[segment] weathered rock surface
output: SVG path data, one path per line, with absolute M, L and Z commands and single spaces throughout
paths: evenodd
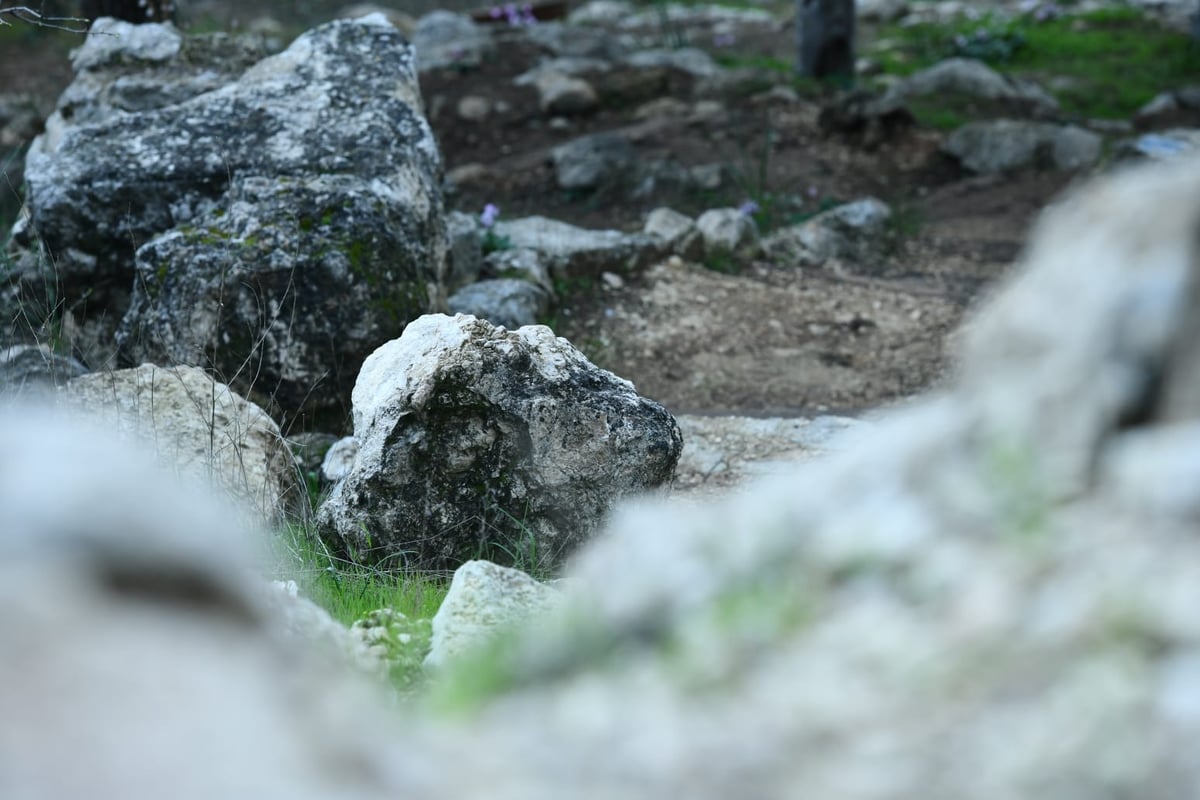
M 450 314 L 464 314 L 478 317 L 498 326 L 513 329 L 526 325 L 536 324 L 548 315 L 552 306 L 552 297 L 545 289 L 533 282 L 515 278 L 498 278 L 482 280 L 465 287 L 449 297 L 447 303 Z
M 697 230 L 695 220 L 672 209 L 663 207 L 652 210 L 647 216 L 643 229 L 644 233 L 663 241 L 670 250 L 683 258 L 694 259 L 700 258 L 703 252 L 704 240 Z
M 915 124 L 915 118 L 907 107 L 903 95 L 891 92 L 879 94 L 864 90 L 856 90 L 839 95 L 823 105 L 818 121 L 820 126 L 827 134 L 851 137 L 867 148 L 877 147 Z
M 806 222 L 782 228 L 774 232 L 764 240 L 763 247 L 769 257 L 781 262 L 802 265 L 821 265 L 833 259 L 846 260 L 869 268 L 884 257 L 888 242 L 889 224 L 892 217 L 891 209 L 877 198 L 863 198 L 820 213 Z
M 233 35 L 223 33 L 184 35 L 170 23 L 135 24 L 112 18 L 103 18 L 96 21 L 84 43 L 71 54 L 75 79 L 59 98 L 55 112 L 47 122 L 47 146 L 51 149 L 57 146 L 57 139 L 74 126 L 98 123 L 124 113 L 140 113 L 181 103 L 234 81 L 250 67 L 271 53 L 265 38 L 249 34 Z
M 612 187 L 631 180 L 637 161 L 636 153 L 624 136 L 612 133 L 601 133 L 580 138 L 554 148 L 552 154 L 557 182 L 560 188 L 567 190 L 594 190 L 604 187 Z
M 550 71 L 543 71 L 533 80 L 539 95 L 539 106 L 544 114 L 581 114 L 594 110 L 598 104 L 598 98 L 595 89 L 585 80 L 558 72 Z
M 525 247 L 518 247 L 493 252 L 484 257 L 484 274 L 497 278 L 514 278 L 533 283 L 545 290 L 553 298 L 555 289 L 550 267 L 546 262 L 547 258 L 539 251 Z
M 354 560 L 394 568 L 446 569 L 480 556 L 547 567 L 554 566 L 595 532 L 618 498 L 668 484 L 682 445 L 678 426 L 664 408 L 637 395 L 631 384 L 595 367 L 575 349 L 541 325 L 504 332 L 481 320 L 465 316 L 428 315 L 411 323 L 402 337 L 381 347 L 365 362 L 354 392 L 354 435 L 360 446 L 352 472 L 336 486 L 318 513 L 318 528 L 329 545 Z
M 596 276 L 602 271 L 627 272 L 650 263 L 664 253 L 661 241 L 644 234 L 628 234 L 617 231 L 584 229 L 569 224 L 539 216 L 533 216 L 510 221 L 498 222 L 495 229 L 498 235 L 507 238 L 514 249 L 526 249 L 536 251 L 543 259 L 553 278 L 584 276 Z
M 163 465 L 197 479 L 208 480 L 268 522 L 282 523 L 298 519 L 306 510 L 307 498 L 295 459 L 275 423 L 261 408 L 237 395 L 228 386 L 215 382 L 200 369 L 188 367 L 161 368 L 149 364 L 133 369 L 94 373 L 70 380 L 64 394 L 72 404 L 98 417 L 107 427 L 144 441 L 155 449 Z
M 643 70 L 657 68 L 675 69 L 698 78 L 713 78 L 722 74 L 722 67 L 713 60 L 705 51 L 691 47 L 669 49 L 656 49 L 638 50 L 631 53 L 623 59 L 623 63 Z
M 477 280 L 482 270 L 483 256 L 482 252 L 483 234 L 479 220 L 474 216 L 457 211 L 452 211 L 446 216 L 448 245 L 445 283 L 447 291 L 454 291 Z
M 684 448 L 677 466 L 672 498 L 711 498 L 727 494 L 732 487 L 743 486 L 768 476 L 791 474 L 798 464 L 844 447 L 857 434 L 860 438 L 870 434 L 869 423 L 854 418 L 825 416 L 811 418 L 755 418 L 735 416 L 678 415 L 677 420 L 684 435 Z
M 416 52 L 416 67 L 421 71 L 451 67 L 478 67 L 486 55 L 494 49 L 491 33 L 485 26 L 478 25 L 468 16 L 441 9 L 429 12 L 418 19 L 412 39 Z
M 626 48 L 619 39 L 608 32 L 583 25 L 552 21 L 540 23 L 526 30 L 526 36 L 531 40 L 557 57 L 564 58 L 581 58 L 611 61 L 621 58 L 626 52 Z
M 757 228 L 753 219 L 737 209 L 727 208 L 706 210 L 696 221 L 695 227 L 703 245 L 704 257 L 708 259 L 733 259 L 740 262 L 746 262 L 756 257 L 762 248 Z
M 76 78 L 59 97 L 55 109 L 45 121 L 44 133 L 28 150 L 33 169 L 28 180 L 54 186 L 64 177 L 57 173 L 45 181 L 45 159 L 39 161 L 39 153 L 53 153 L 67 133 L 126 114 L 140 114 L 185 101 L 235 80 L 250 66 L 268 54 L 266 43 L 259 36 L 216 34 L 184 36 L 170 24 L 151 23 L 139 25 L 109 18 L 97 21 L 93 34 L 71 55 Z M 42 226 L 55 227 L 42 217 L 21 217 L 13 228 L 14 242 L 20 246 L 13 254 L 3 303 L 14 317 L 19 313 L 34 329 L 49 322 L 61 333 L 65 345 L 83 356 L 92 369 L 115 366 L 113 333 L 130 301 L 132 246 L 128 236 L 106 247 L 82 242 L 81 238 L 95 237 L 85 215 L 75 222 L 64 241 L 51 241 L 48 253 L 41 246 Z M 119 180 L 111 178 L 88 188 L 99 198 L 79 199 L 85 213 L 113 199 Z M 46 297 L 46 274 L 52 268 L 60 296 Z M 27 188 L 27 201 L 35 212 L 40 199 Z M 18 176 L 9 169 L 9 178 L 16 187 Z M 104 221 L 117 212 L 105 208 Z M 12 144 L 25 144 L 32 136 Z M 49 319 L 61 312 L 61 319 Z
M 1032 82 L 999 74 L 978 59 L 952 58 L 940 62 L 903 80 L 890 89 L 886 96 L 902 100 L 909 97 L 932 95 L 963 95 L 987 100 L 1016 102 L 1025 105 L 1031 110 L 1049 111 L 1057 108 L 1058 104 L 1054 97 Z
M 538 582 L 521 570 L 497 565 L 487 561 L 473 560 L 465 563 L 455 571 L 449 590 L 432 622 L 432 645 L 424 664 L 430 668 L 441 668 L 472 650 L 482 646 L 506 629 L 517 625 L 538 614 L 544 614 L 561 603 L 561 593 L 549 585 Z
M 31 225 L 54 256 L 55 275 L 69 297 L 109 286 L 134 295 L 120 334 L 121 355 L 127 364 L 148 360 L 209 366 L 243 391 L 270 398 L 286 411 L 338 409 L 346 400 L 361 358 L 429 307 L 429 295 L 438 292 L 445 247 L 445 225 L 441 213 L 439 153 L 422 111 L 410 46 L 381 16 L 335 22 L 306 33 L 282 53 L 257 63 L 234 82 L 185 100 L 66 127 L 60 136 L 45 135 L 31 148 L 27 180 Z M 124 307 L 89 300 L 89 313 L 110 318 L 127 313 Z
M 1075 126 L 1063 126 L 1019 120 L 1000 119 L 969 123 L 954 131 L 943 143 L 943 150 L 961 161 L 964 166 L 975 172 L 998 172 L 1036 165 L 1065 170 L 1075 170 L 1088 167 L 1096 163 L 1101 155 L 1103 140 L 1099 135 Z
M 348 436 L 339 439 L 331 445 L 324 457 L 320 466 L 321 477 L 329 483 L 333 483 L 345 477 L 352 471 L 358 452 L 358 442 L 354 437 Z

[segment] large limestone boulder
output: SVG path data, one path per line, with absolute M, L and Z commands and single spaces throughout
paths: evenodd
M 440 195 L 441 161 L 433 135 L 424 118 L 411 47 L 381 14 L 326 24 L 301 36 L 284 52 L 260 61 L 221 87 L 190 96 L 180 90 L 159 98 L 149 107 L 67 122 L 32 145 L 27 171 L 29 222 L 20 237 L 39 237 L 51 257 L 40 262 L 62 288 L 64 305 L 85 308 L 92 318 L 123 319 L 117 339 L 123 363 L 187 364 L 209 368 L 243 392 L 275 404 L 290 416 L 309 411 L 344 411 L 361 359 L 438 298 L 447 242 Z M 186 41 L 164 26 L 159 26 L 164 53 Z M 26 283 L 38 286 L 50 276 L 33 271 Z M 80 69 L 87 78 L 92 60 L 82 59 Z M 112 298 L 95 290 L 112 286 Z
M 485 319 L 495 325 L 513 329 L 537 323 L 550 313 L 553 298 L 545 289 L 533 282 L 516 278 L 484 279 L 461 289 L 446 300 L 449 313 L 462 313 Z
M 110 17 L 95 20 L 89 35 L 71 55 L 75 79 L 58 99 L 55 112 L 47 121 L 46 128 L 50 141 L 64 135 L 69 127 L 100 122 L 123 113 L 139 113 L 180 103 L 223 86 L 237 79 L 251 66 L 270 54 L 266 37 L 250 34 L 233 35 L 225 33 L 185 35 L 170 23 L 132 23 Z
M 280 524 L 301 519 L 307 508 L 307 493 L 295 459 L 275 423 L 261 408 L 238 395 L 226 385 L 214 381 L 200 369 L 188 367 L 161 368 L 148 364 L 132 369 L 93 373 L 69 381 L 64 396 L 70 403 L 99 418 L 110 429 L 132 436 L 155 450 L 161 462 L 169 468 L 199 480 L 207 480 L 255 512 L 263 522 Z
M 270 54 L 263 38 L 251 35 L 203 34 L 185 36 L 170 23 L 135 24 L 111 18 L 96 19 L 89 36 L 70 54 L 75 80 L 62 92 L 44 125 L 44 133 L 28 150 L 34 167 L 26 182 L 53 191 L 61 175 L 46 176 L 46 154 L 55 152 L 68 133 L 100 124 L 125 114 L 142 115 L 192 99 L 237 80 L 251 66 Z M 7 313 L 33 328 L 39 341 L 50 337 L 51 331 L 95 370 L 115 365 L 114 331 L 130 301 L 132 252 L 146 237 L 142 231 L 135 238 L 94 230 L 87 213 L 113 199 L 120 186 L 120 164 L 113 164 L 113 173 L 95 187 L 80 216 L 56 214 L 57 219 L 50 225 L 44 215 L 20 216 L 13 229 L 14 248 L 0 298 Z M 31 213 L 41 208 L 41 196 L 30 187 L 26 197 Z M 42 226 L 60 233 L 41 248 Z M 96 220 L 109 227 L 116 212 L 110 208 Z M 52 271 L 56 281 L 47 285 L 46 275 Z M 177 213 L 160 207 L 159 216 Z M 51 284 L 59 294 L 46 291 Z
M 378 349 L 365 362 L 354 391 L 354 435 L 360 445 L 350 474 L 338 483 L 318 512 L 318 530 L 331 547 L 355 561 L 395 568 L 451 569 L 476 556 L 533 567 L 552 567 L 596 532 L 617 499 L 669 483 L 682 446 L 678 425 L 663 407 L 638 395 L 628 382 L 598 368 L 546 326 L 528 326 L 509 332 L 470 316 L 427 315 L 411 323 L 402 336 Z

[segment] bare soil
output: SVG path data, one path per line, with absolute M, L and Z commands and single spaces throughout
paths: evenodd
M 684 75 L 672 74 L 630 96 L 604 99 L 598 112 L 550 121 L 538 111 L 535 91 L 513 86 L 512 78 L 537 63 L 539 52 L 514 40 L 477 71 L 428 73 L 422 80 L 430 118 L 441 143 L 448 171 L 470 164 L 482 166 L 451 198 L 465 212 L 495 202 L 509 218 L 535 213 L 587 226 L 639 231 L 648 212 L 661 204 L 692 214 L 769 195 L 782 207 L 781 221 L 801 218 L 833 203 L 874 195 L 891 204 L 897 216 L 891 252 L 880 264 L 830 264 L 814 269 L 762 261 L 731 275 L 696 264 L 663 264 L 625 277 L 624 287 L 612 289 L 599 281 L 570 283 L 552 325 L 599 364 L 633 381 L 641 391 L 679 413 L 797 416 L 831 412 L 853 414 L 913 395 L 937 380 L 947 367 L 947 339 L 973 301 L 1018 258 L 1029 227 L 1043 206 L 1071 181 L 1070 174 L 1033 171 L 987 178 L 966 174 L 937 149 L 943 134 L 911 126 L 870 149 L 850 136 L 829 135 L 817 124 L 822 106 L 833 100 L 833 89 L 813 89 L 794 101 L 766 92 L 772 80 L 786 85 L 786 76 L 766 75 L 721 98 L 720 111 L 696 114 L 695 84 Z M 688 166 L 722 163 L 731 177 L 719 191 L 661 192 L 643 198 L 611 189 L 580 196 L 557 188 L 550 150 L 575 137 L 603 131 L 620 131 L 630 139 L 644 164 L 668 158 Z M 488 97 L 502 109 L 480 122 L 466 122 L 456 112 L 457 101 L 464 96 Z M 692 110 L 675 116 L 646 118 L 646 105 L 667 96 L 678 97 Z M 787 52 L 791 31 L 782 27 L 755 40 L 757 52 Z

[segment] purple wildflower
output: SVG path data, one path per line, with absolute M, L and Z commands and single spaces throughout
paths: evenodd
M 500 214 L 500 209 L 495 205 L 491 203 L 487 203 L 484 208 L 480 216 L 480 221 L 484 228 L 491 228 L 495 223 Z
M 753 200 L 747 200 L 738 207 L 738 212 L 743 216 L 749 217 L 752 216 L 760 210 L 759 204 Z
M 489 16 L 493 19 L 499 19 L 504 13 L 500 6 L 492 6 L 489 11 Z

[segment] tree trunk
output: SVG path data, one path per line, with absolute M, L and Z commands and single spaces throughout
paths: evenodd
M 797 73 L 802 76 L 818 78 L 837 77 L 853 79 L 855 72 L 855 0 L 796 0 Z

